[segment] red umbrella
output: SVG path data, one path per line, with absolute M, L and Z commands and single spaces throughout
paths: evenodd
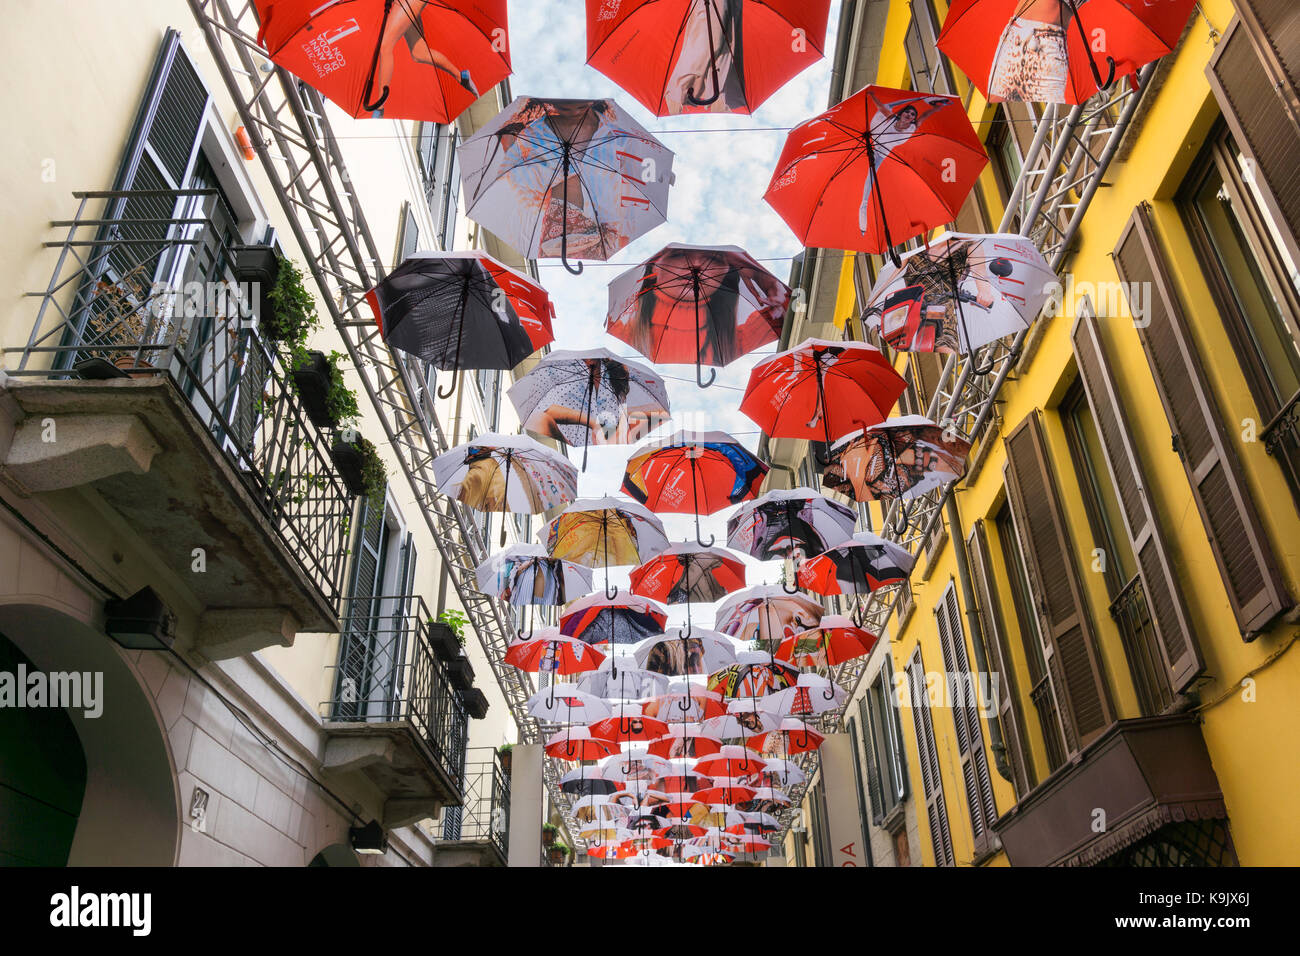
M 549 672 L 563 675 L 597 670 L 606 657 L 593 647 L 577 639 L 564 636 L 555 627 L 539 629 L 533 636 L 520 636 L 511 641 L 504 656 L 505 662 L 523 670 L 536 673 Z
M 808 728 L 805 720 L 797 718 L 785 718 L 777 729 L 746 738 L 747 747 L 764 755 L 787 756 L 817 750 L 824 740 L 824 736 Z
M 791 130 L 764 198 L 785 220 L 805 246 L 883 253 L 914 236 L 953 221 L 988 159 L 958 97 L 919 94 L 908 91 L 869 86 Z
M 755 789 L 740 785 L 734 778 L 717 778 L 712 785 L 692 794 L 692 798 L 699 802 L 713 804 L 723 804 L 731 806 L 754 799 Z
M 818 626 L 786 638 L 776 651 L 775 656 L 796 666 L 817 667 L 834 666 L 851 659 L 868 655 L 877 640 L 877 635 L 855 625 L 850 618 L 839 615 L 825 615 Z
M 696 764 L 696 772 L 715 777 L 727 777 L 762 772 L 766 766 L 765 761 L 753 757 L 747 748 L 733 745 L 725 745 L 715 755 L 699 759 Z
M 318 0 L 256 0 L 261 26 L 257 40 L 266 48 L 272 61 L 292 72 L 354 117 L 375 116 L 449 124 L 478 98 L 480 92 L 502 82 L 511 72 L 508 42 L 506 0 L 355 0 L 343 3 Z
M 670 724 L 668 734 L 649 744 L 648 753 L 668 759 L 684 757 L 691 758 L 703 757 L 718 752 L 722 743 L 716 738 L 705 733 L 698 723 Z
M 593 723 L 588 728 L 593 735 L 603 737 L 618 742 L 628 742 L 637 741 L 644 742 L 656 740 L 668 733 L 668 726 L 664 721 L 629 712 L 622 715 L 610 717 Z
M 609 740 L 594 736 L 584 727 L 576 727 L 556 732 L 546 740 L 544 749 L 546 754 L 555 758 L 570 761 L 588 761 L 610 756 L 618 753 L 619 749 L 617 744 Z
M 990 102 L 1017 101 L 1079 104 L 1111 84 L 1117 75 L 1132 74 L 1146 64 L 1174 50 L 1197 0 L 1033 0 L 953 0 L 937 44 L 969 77 Z M 1094 54 L 1105 57 L 1107 72 L 1103 77 Z
M 797 576 L 800 585 L 820 594 L 829 595 L 869 593 L 877 588 L 906 580 L 910 575 L 915 562 L 915 557 L 898 545 L 871 532 L 859 532 L 850 540 L 799 566 Z
M 620 4 L 602 0 L 587 0 L 587 63 L 612 79 L 658 116 L 705 112 L 751 113 L 786 82 L 822 56 L 830 0 L 646 0 Z
M 702 542 L 697 518 L 756 497 L 769 468 L 729 434 L 719 431 L 697 432 L 679 431 L 669 438 L 641 445 L 628 461 L 621 490 L 656 513 L 695 514 L 697 542 L 706 547 L 714 541 Z
M 878 349 L 865 343 L 808 339 L 793 349 L 778 354 L 754 367 L 740 409 L 770 436 L 824 441 L 828 446 L 844 434 L 883 422 L 907 385 Z
M 631 589 L 633 593 L 674 604 L 695 601 L 710 603 L 745 585 L 744 563 L 726 549 L 685 543 L 675 545 L 631 572 Z
M 609 307 L 606 330 L 657 363 L 696 364 L 697 384 L 706 388 L 717 375 L 714 371 L 707 382 L 702 379 L 701 365 L 725 366 L 737 358 L 779 338 L 791 294 L 790 288 L 737 246 L 706 247 L 672 243 L 646 261 L 619 275 L 609 284 Z

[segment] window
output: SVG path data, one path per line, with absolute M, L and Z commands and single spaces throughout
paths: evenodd
M 933 0 L 910 0 L 911 18 L 905 39 L 905 43 L 912 90 L 951 95 L 955 90 L 947 60 L 937 48 L 938 21 L 934 9 Z
M 913 653 L 906 667 L 906 673 L 919 761 L 921 765 L 925 809 L 936 866 L 954 866 L 955 859 L 938 758 L 924 668 L 919 646 Z
M 439 204 L 435 217 L 442 249 L 447 252 L 454 248 L 455 233 L 459 204 L 461 181 L 459 158 L 460 137 L 458 131 L 452 130 L 449 135 L 441 138 L 439 143 L 442 154 L 439 168 L 442 176 Z
M 900 818 L 900 811 L 907 792 L 907 778 L 891 661 L 886 653 L 880 672 L 859 701 L 859 716 L 866 754 L 866 777 L 872 823 L 878 826 L 892 827 Z
M 418 223 L 413 209 L 409 203 L 404 203 L 400 219 L 397 247 L 397 255 L 395 265 L 399 264 L 415 252 L 419 246 L 419 232 Z
M 1244 152 L 1226 126 L 1221 123 L 1181 189 L 1178 202 L 1221 316 L 1261 414 L 1263 433 L 1259 437 L 1284 468 L 1296 500 L 1300 503 L 1300 435 L 1294 415 L 1282 414 L 1300 404 L 1300 270 L 1289 252 L 1277 220 L 1267 211 L 1252 158 Z
M 426 201 L 430 202 L 430 208 L 433 209 L 439 180 L 437 162 L 439 140 L 446 137 L 446 129 L 440 123 L 422 122 L 419 128 L 416 148 L 419 168 L 421 173 Z
M 499 422 L 501 381 L 502 375 L 501 369 L 478 369 L 475 374 L 475 379 L 486 417 L 488 428 L 494 431 L 498 428 Z
M 1016 184 L 1021 174 L 1023 160 L 1010 111 L 1006 105 L 999 105 L 992 115 L 992 128 L 986 140 L 986 150 L 991 160 L 994 174 L 1004 208 L 1009 203 Z M 1020 224 L 1018 214 L 1010 223 L 1011 232 L 1018 230 Z

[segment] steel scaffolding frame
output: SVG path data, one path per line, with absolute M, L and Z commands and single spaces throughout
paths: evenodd
M 503 662 L 513 628 L 512 613 L 496 597 L 479 591 L 473 570 L 486 556 L 485 542 L 466 508 L 437 491 L 431 468 L 432 459 L 450 446 L 417 366 L 392 352 L 383 340 L 364 295 L 386 272 L 333 133 L 319 93 L 268 60 L 266 51 L 257 43 L 258 21 L 251 0 L 187 0 L 224 83 L 251 138 L 289 226 L 306 260 L 326 307 L 409 482 L 463 606 L 518 727 L 522 743 L 541 742 L 541 729 L 524 707 L 533 690 L 528 675 Z M 558 788 L 558 769 L 548 759 L 545 772 L 553 801 L 568 811 L 569 800 Z

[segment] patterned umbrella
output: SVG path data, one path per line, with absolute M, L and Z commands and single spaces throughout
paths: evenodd
M 800 585 L 818 593 L 828 595 L 868 593 L 881 586 L 906 580 L 910 575 L 916 558 L 898 545 L 870 532 L 858 532 L 852 540 L 800 565 L 797 575 Z
M 764 756 L 787 757 L 818 749 L 825 739 L 823 735 L 808 728 L 806 719 L 786 717 L 776 729 L 752 736 L 746 739 L 746 746 Z
M 532 695 L 525 704 L 529 715 L 545 721 L 580 724 L 588 724 L 607 718 L 611 712 L 610 705 L 600 698 L 580 691 L 576 685 L 553 683 L 547 688 Z
M 820 604 L 799 592 L 789 593 L 782 586 L 762 585 L 747 588 L 730 595 L 717 609 L 716 629 L 739 641 L 750 643 L 756 640 L 765 648 L 789 635 L 817 625 L 824 612 Z
M 707 383 L 702 377 L 701 365 L 725 366 L 737 358 L 779 338 L 792 290 L 737 246 L 706 247 L 672 243 L 646 261 L 621 274 L 610 283 L 606 330 L 657 363 L 695 364 L 698 385 L 706 388 L 717 375 L 713 370 Z
M 641 504 L 611 497 L 595 499 L 579 499 L 547 525 L 545 536 L 548 551 L 554 556 L 573 561 L 592 568 L 603 566 L 606 572 L 606 597 L 613 599 L 619 589 L 610 587 L 608 580 L 609 567 L 642 563 L 668 548 L 668 540 L 661 521 Z
M 617 792 L 623 788 L 623 783 L 606 779 L 598 767 L 588 767 L 584 765 L 565 773 L 560 779 L 559 786 L 562 792 L 578 795 L 609 795 Z
M 714 539 L 706 543 L 700 538 L 699 517 L 755 497 L 769 468 L 732 437 L 721 431 L 700 432 L 678 431 L 671 438 L 641 445 L 629 459 L 622 485 L 622 491 L 658 513 L 694 514 L 697 540 L 702 547 L 712 544 Z
M 649 752 L 657 756 L 670 759 L 685 757 L 689 758 L 702 757 L 717 752 L 721 745 L 719 739 L 706 734 L 699 723 L 692 722 L 670 724 L 668 733 L 650 744 Z
M 599 594 L 592 594 L 573 602 L 560 617 L 559 626 L 562 633 L 592 644 L 631 645 L 655 634 L 662 633 L 667 621 L 667 611 L 654 601 L 635 596 L 609 598 Z
M 572 762 L 594 760 L 607 757 L 617 753 L 618 746 L 611 741 L 591 735 L 585 727 L 570 727 L 555 733 L 546 739 L 544 746 L 545 753 L 549 756 Z
M 525 436 L 487 433 L 470 442 L 456 446 L 432 461 L 434 477 L 443 493 L 477 510 L 520 513 L 537 513 L 569 503 L 576 497 L 577 469 L 560 454 Z
M 760 698 L 780 690 L 794 686 L 799 676 L 798 672 L 788 665 L 770 659 L 765 653 L 741 652 L 736 663 L 715 671 L 709 675 L 707 686 L 709 690 L 720 693 L 724 698 L 731 699 L 743 697 Z
M 726 636 L 701 628 L 690 630 L 671 628 L 665 634 L 651 638 L 637 646 L 635 654 L 638 664 L 647 670 L 670 676 L 705 675 L 736 661 L 735 644 Z
M 508 645 L 504 658 L 505 663 L 532 673 L 547 672 L 566 675 L 595 670 L 604 659 L 604 655 L 588 644 L 562 635 L 555 627 L 543 629 L 530 636 L 518 636 Z
M 578 681 L 579 689 L 606 699 L 637 699 L 665 691 L 669 683 L 668 677 L 662 673 L 648 671 L 637 666 L 634 657 L 611 656 L 605 660 L 597 670 L 584 674 Z
M 877 636 L 855 625 L 850 618 L 839 615 L 824 615 L 817 627 L 786 637 L 775 652 L 775 656 L 796 666 L 809 667 L 830 667 L 858 657 L 867 656 L 875 644 Z
M 549 100 L 520 96 L 460 147 L 468 215 L 527 258 L 560 257 L 569 272 L 580 275 L 583 265 L 568 262 L 571 249 L 575 258 L 605 260 L 634 239 L 666 220 L 669 187 L 673 180 L 673 154 L 611 100 Z
M 712 603 L 745 584 L 744 565 L 725 549 L 708 547 L 688 542 L 675 545 L 631 572 L 632 592 L 672 604 L 687 603 L 687 635 L 692 631 L 691 607 L 694 602 Z
M 585 470 L 588 445 L 629 444 L 656 428 L 669 418 L 669 401 L 663 379 L 645 366 L 618 358 L 604 348 L 579 351 L 553 350 L 507 391 L 527 431 L 583 448 L 583 466 Z
M 552 558 L 539 543 L 519 543 L 494 553 L 476 569 L 476 579 L 482 592 L 492 593 L 513 606 L 560 605 L 591 590 L 591 571 L 574 563 Z
M 803 718 L 818 715 L 841 706 L 845 696 L 844 691 L 835 682 L 816 674 L 807 673 L 799 675 L 797 685 L 766 696 L 761 700 L 760 705 L 778 718 L 793 716 Z
M 810 488 L 801 487 L 790 490 L 773 489 L 754 501 L 743 503 L 727 522 L 727 545 L 762 560 L 774 558 L 810 558 L 850 538 L 854 532 L 857 516 L 852 508 L 832 500 Z
M 413 254 L 365 295 L 376 317 L 382 337 L 391 346 L 407 352 L 441 370 L 484 369 L 511 369 L 553 340 L 554 307 L 545 289 L 533 280 L 479 251 Z M 439 388 L 438 397 L 450 398 L 455 386 L 454 375 L 445 391 Z

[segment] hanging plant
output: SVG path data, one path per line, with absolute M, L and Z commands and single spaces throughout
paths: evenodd
M 464 648 L 466 640 L 465 630 L 468 620 L 462 612 L 452 609 L 446 609 L 438 616 L 438 621 L 448 627 L 454 634 L 460 646 Z
M 310 332 L 318 328 L 320 323 L 315 300 L 306 287 L 302 274 L 292 260 L 280 256 L 275 281 L 268 295 L 269 311 L 262 318 L 261 327 L 266 337 L 287 347 L 290 353 L 296 357 L 304 345 Z
M 331 456 L 338 471 L 349 491 L 354 495 L 364 495 L 374 503 L 382 503 L 388 476 L 384 465 L 373 443 L 357 434 L 354 441 L 346 441 L 342 435 L 336 439 L 331 449 Z

